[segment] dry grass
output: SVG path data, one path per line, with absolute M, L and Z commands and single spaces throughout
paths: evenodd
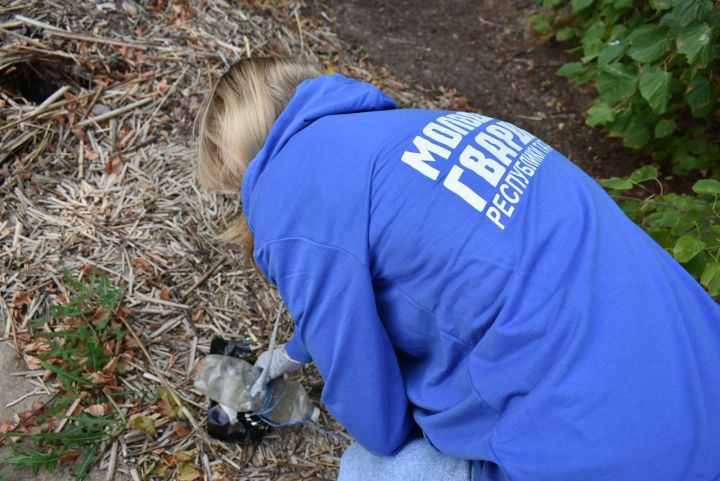
M 405 106 L 436 108 L 463 107 L 463 98 L 452 91 L 401 84 L 386 70 L 375 67 L 336 36 L 328 10 L 315 4 L 311 14 L 297 1 L 258 1 L 235 3 L 221 1 L 174 2 L 124 1 L 100 3 L 72 0 L 39 2 L 20 0 L 0 7 L 0 320 L 0 333 L 6 341 L 28 329 L 26 325 L 45 313 L 60 288 L 63 265 L 76 274 L 91 266 L 107 273 L 113 282 L 126 288 L 125 304 L 132 312 L 131 324 L 151 359 L 134 369 L 126 381 L 133 388 L 150 392 L 167 383 L 173 394 L 198 410 L 197 420 L 188 412 L 183 420 L 190 434 L 168 444 L 169 420 L 157 419 L 157 438 L 130 431 L 108 448 L 99 468 L 123 471 L 139 481 L 162 455 L 196 448 L 194 461 L 208 479 L 241 479 L 308 479 L 316 476 L 333 479 L 345 442 L 306 427 L 278 431 L 253 450 L 208 440 L 201 425 L 205 401 L 192 387 L 191 376 L 198 359 L 209 350 L 210 337 L 249 335 L 258 351 L 266 345 L 278 299 L 276 291 L 243 269 L 239 250 L 216 241 L 214 235 L 239 213 L 239 197 L 220 197 L 200 191 L 194 176 L 192 126 L 195 114 L 211 83 L 233 60 L 245 56 L 283 54 L 306 55 L 333 71 L 375 83 Z M 305 367 L 302 380 L 317 401 L 323 384 L 315 370 Z M 324 413 L 320 423 L 330 431 L 343 432 L 340 426 Z M 293 326 L 288 316 L 281 325 L 280 339 L 287 338 Z

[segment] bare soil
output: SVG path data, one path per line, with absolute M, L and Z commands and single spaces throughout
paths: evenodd
M 510 121 L 535 134 L 564 154 L 596 178 L 626 175 L 643 163 L 642 158 L 636 153 L 622 146 L 621 142 L 585 125 L 585 111 L 593 96 L 593 88 L 575 86 L 554 73 L 562 64 L 573 59 L 564 46 L 551 42 L 542 42 L 531 31 L 527 19 L 539 8 L 533 0 L 356 0 L 352 2 L 328 2 L 336 24 L 334 28 L 340 37 L 366 53 L 372 63 L 387 67 L 395 77 L 410 85 L 419 83 L 454 88 L 469 100 L 468 109 L 490 116 Z M 317 4 L 310 2 L 311 13 L 317 9 Z

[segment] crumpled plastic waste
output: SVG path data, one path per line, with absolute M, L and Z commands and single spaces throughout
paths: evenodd
M 246 444 L 257 442 L 272 428 L 316 421 L 320 412 L 313 405 L 305 389 L 297 382 L 281 377 L 268 383 L 266 389 L 253 396 L 250 389 L 261 374 L 261 369 L 257 368 L 247 361 L 251 354 L 251 339 L 239 339 L 227 340 L 220 338 L 214 338 L 211 344 L 210 354 L 202 360 L 195 378 L 194 386 L 211 400 L 208 412 L 207 429 L 211 436 L 225 441 Z

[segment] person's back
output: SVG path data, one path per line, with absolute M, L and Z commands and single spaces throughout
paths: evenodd
M 391 455 L 405 443 L 415 421 L 435 448 L 446 455 L 477 461 L 476 479 L 549 480 L 604 479 L 618 481 L 713 479 L 720 474 L 720 394 L 720 308 L 669 255 L 632 223 L 594 181 L 550 147 L 513 125 L 474 114 L 395 108 L 391 101 L 370 85 L 333 75 L 303 82 L 243 180 L 243 205 L 256 238 L 255 257 L 263 273 L 278 286 L 296 322 L 296 335 L 287 345 L 291 358 L 315 361 L 325 381 L 323 399 L 331 412 L 368 450 Z

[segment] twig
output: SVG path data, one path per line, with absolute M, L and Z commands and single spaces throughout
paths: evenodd
M 25 17 L 17 13 L 14 18 L 26 24 L 45 29 L 48 35 L 91 42 L 108 44 L 117 46 L 134 48 L 139 49 L 145 49 L 153 47 L 153 45 L 140 43 L 123 41 L 107 38 L 69 32 L 63 30 L 49 24 L 41 22 L 37 20 Z
M 148 97 L 116 109 L 110 111 L 100 115 L 90 118 L 78 123 L 76 127 L 82 127 L 89 124 L 94 122 L 96 123 L 122 114 L 128 112 L 152 102 L 153 99 L 151 97 Z
M 118 442 L 116 439 L 113 443 L 111 448 L 109 464 L 105 478 L 105 481 L 111 481 L 114 479 L 116 467 L 118 446 Z
M 184 298 L 188 296 L 192 292 L 203 283 L 224 263 L 226 259 L 221 258 L 209 269 L 191 286 L 187 289 L 181 293 L 181 297 Z

